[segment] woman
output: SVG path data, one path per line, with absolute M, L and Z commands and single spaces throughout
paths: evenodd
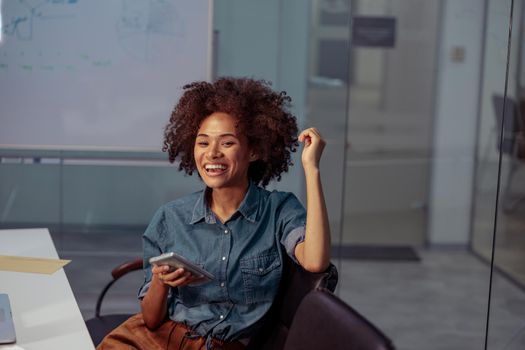
M 282 272 L 283 254 L 287 254 L 309 272 L 322 272 L 329 266 L 330 231 L 320 178 L 319 163 L 325 142 L 314 127 L 301 132 L 298 141 L 305 144 L 301 157 L 306 179 L 307 214 L 294 194 L 263 189 L 273 178 L 278 180 L 291 164 L 290 152 L 295 151 L 297 144 L 297 128 L 295 119 L 287 110 L 290 99 L 284 92 L 278 93 L 271 90 L 266 82 L 249 79 L 222 78 L 213 83 L 197 82 L 184 87 L 185 91 L 173 112 L 165 130 L 164 151 L 168 151 L 170 162 L 179 161 L 179 169 L 190 175 L 196 170 L 206 186 L 204 190 L 168 203 L 158 210 L 143 236 L 145 282 L 139 291 L 142 313 L 134 316 L 105 338 L 98 349 L 123 348 L 156 349 L 165 348 L 196 349 L 204 348 L 243 349 L 253 334 L 258 329 L 276 294 Z M 168 266 L 150 266 L 150 258 L 171 250 L 198 264 L 215 276 L 214 280 L 203 284 L 181 268 L 170 272 Z

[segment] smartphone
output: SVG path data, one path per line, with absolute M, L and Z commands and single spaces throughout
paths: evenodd
M 214 275 L 207 271 L 202 268 L 196 264 L 177 254 L 173 252 L 168 252 L 155 257 L 150 258 L 149 261 L 151 264 L 159 266 L 162 265 L 167 265 L 171 267 L 170 271 L 173 271 L 179 268 L 182 268 L 186 271 L 190 272 L 194 276 L 202 279 L 207 281 L 215 279 Z

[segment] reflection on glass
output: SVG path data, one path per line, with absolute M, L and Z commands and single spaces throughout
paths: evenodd
M 500 49 L 508 34 L 510 0 L 489 0 L 486 14 L 480 6 L 465 2 L 430 3 L 422 1 L 352 1 L 351 16 L 356 17 L 395 18 L 395 47 L 363 47 L 360 42 L 351 44 L 351 64 L 349 69 L 348 140 L 351 145 L 346 161 L 345 193 L 342 238 L 344 245 L 341 296 L 383 329 L 400 349 L 476 349 L 484 347 L 491 266 L 466 249 L 470 244 L 476 254 L 485 253 L 490 259 L 498 172 L 495 121 L 491 96 L 505 87 L 506 52 Z M 493 282 L 509 291 L 496 297 L 498 305 L 509 303 L 516 304 L 524 295 L 498 273 Z M 508 327 L 507 321 L 514 320 L 519 311 L 510 318 L 508 308 L 492 331 L 499 347 L 518 326 Z M 471 209 L 474 208 L 472 224 L 469 229 Z M 481 35 L 483 26 L 487 26 L 486 36 Z M 482 52 L 484 59 L 478 61 L 478 52 Z M 474 155 L 476 140 L 479 147 Z
M 485 55 L 487 63 L 484 72 L 487 77 L 483 85 L 484 106 L 481 120 L 478 151 L 478 167 L 476 180 L 472 246 L 475 252 L 487 261 L 493 261 L 493 274 L 486 345 L 490 349 L 523 349 L 525 345 L 525 241 L 523 233 L 525 228 L 525 132 L 523 82 L 523 16 L 524 6 L 523 1 L 490 1 L 488 10 L 490 15 L 487 29 L 486 50 Z M 508 41 L 509 18 L 513 18 L 511 42 Z M 494 214 L 496 196 L 498 199 L 496 216 Z M 495 217 L 497 223 L 495 227 L 489 224 Z M 500 7 L 504 4 L 505 11 Z M 497 74 L 500 78 L 494 79 Z
M 389 2 L 353 1 L 354 31 L 371 30 L 358 25 L 358 19 L 394 20 L 395 40 L 394 48 L 387 44 L 366 47 L 363 42 L 353 43 L 351 51 L 350 98 L 348 109 L 348 138 L 351 144 L 347 161 L 345 224 L 343 239 L 345 243 L 373 245 L 404 245 L 419 246 L 423 244 L 427 218 L 425 210 L 428 202 L 429 160 L 432 139 L 430 134 L 435 96 L 435 75 L 438 21 L 438 6 L 426 4 L 426 11 L 419 12 L 407 2 L 394 3 Z

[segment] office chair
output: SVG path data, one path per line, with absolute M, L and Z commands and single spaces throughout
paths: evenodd
M 338 273 L 336 268 L 332 263 L 323 273 L 312 273 L 305 270 L 300 266 L 292 262 L 289 257 L 285 254 L 282 278 L 278 293 L 271 308 L 265 317 L 266 318 L 261 329 L 252 337 L 248 345 L 247 350 L 280 350 L 284 348 L 285 342 L 299 306 L 306 295 L 317 288 L 323 288 L 334 291 L 338 281 Z
M 113 269 L 111 273 L 113 279 L 109 281 L 99 295 L 97 299 L 94 317 L 86 321 L 86 324 L 92 340 L 96 347 L 108 333 L 129 318 L 133 314 L 113 314 L 101 316 L 100 312 L 103 300 L 110 287 L 119 279 L 130 272 L 142 269 L 143 261 L 140 257 L 122 264 Z
M 262 328 L 251 339 L 248 349 L 278 350 L 283 348 L 286 337 L 297 309 L 302 300 L 311 290 L 322 287 L 334 291 L 338 280 L 337 269 L 332 263 L 324 273 L 310 273 L 291 261 L 285 253 L 283 271 L 281 282 L 277 296 L 272 306 L 266 316 Z M 106 335 L 123 322 L 133 315 L 131 314 L 116 314 L 100 316 L 100 311 L 103 299 L 110 288 L 118 279 L 131 272 L 142 269 L 143 259 L 137 259 L 123 263 L 112 270 L 111 274 L 113 278 L 104 288 L 97 299 L 95 317 L 86 321 L 88 330 L 95 346 L 99 344 Z
M 497 139 L 497 150 L 510 157 L 510 167 L 502 197 L 502 208 L 505 213 L 511 213 L 525 197 L 525 193 L 517 194 L 513 194 L 511 189 L 514 176 L 519 167 L 525 163 L 525 122 L 524 117 L 515 101 L 511 98 L 507 96 L 506 98 L 500 95 L 493 95 L 492 100 L 496 118 L 497 130 L 501 131 L 501 127 L 503 127 L 503 137 L 501 141 Z
M 395 349 L 390 339 L 364 317 L 325 288 L 319 288 L 310 292 L 302 301 L 297 311 L 287 337 L 284 350 L 315 350 L 320 349 L 343 350 L 391 350 Z

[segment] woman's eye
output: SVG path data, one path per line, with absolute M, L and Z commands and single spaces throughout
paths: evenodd
M 231 141 L 227 141 L 223 143 L 224 146 L 229 147 L 235 144 L 234 143 L 234 142 Z
M 208 145 L 208 142 L 201 141 L 196 143 L 198 144 L 198 145 L 203 147 Z

